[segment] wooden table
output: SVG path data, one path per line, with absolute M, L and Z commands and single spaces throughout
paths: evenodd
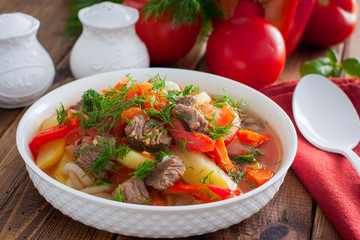
M 23 161 L 18 152 L 15 139 L 16 129 L 20 119 L 27 108 L 10 110 L 0 109 L 0 231 L 0 239 L 132 239 L 136 238 L 123 236 L 95 229 L 73 220 L 51 206 L 37 191 L 30 180 Z M 189 238 L 190 239 L 342 239 L 336 230 L 291 169 L 287 175 L 283 184 L 273 200 L 257 214 L 239 224 L 217 232 Z M 73 80 L 69 65 L 69 56 L 72 46 L 72 42 L 64 37 L 64 25 L 67 19 L 68 5 L 68 0 L 47 1 L 41 0 L 0 0 L 0 13 L 19 12 L 27 13 L 39 19 L 41 23 L 38 38 L 41 43 L 50 54 L 56 67 L 56 76 L 52 89 Z M 325 55 L 326 49 L 317 48 L 301 45 L 296 50 L 287 60 L 285 68 L 278 82 L 299 79 L 299 67 L 304 61 Z M 198 44 L 186 57 L 176 63 L 166 66 L 171 67 L 208 71 L 204 57 L 205 44 Z M 354 35 L 346 42 L 333 47 L 343 59 L 349 57 L 360 57 L 360 46 L 357 41 L 360 37 L 360 28 L 358 28 Z M 284 218 L 283 211 L 287 209 L 288 221 Z

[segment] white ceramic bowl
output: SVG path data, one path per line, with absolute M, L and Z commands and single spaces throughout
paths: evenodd
M 223 229 L 238 223 L 256 213 L 270 201 L 278 190 L 295 156 L 297 145 L 296 133 L 292 122 L 280 107 L 264 95 L 244 85 L 225 78 L 197 71 L 163 68 L 146 68 L 142 69 L 124 70 L 96 75 L 77 80 L 56 89 L 46 95 L 33 104 L 24 115 L 19 124 L 17 131 L 17 143 L 18 149 L 25 162 L 30 177 L 41 195 L 56 208 L 76 220 L 99 229 L 130 236 L 159 238 L 166 237 L 171 238 L 198 235 Z M 227 200 L 198 205 L 186 206 L 150 206 L 130 204 L 108 200 L 86 194 L 66 186 L 51 178 L 36 166 L 29 151 L 28 144 L 42 120 L 52 115 L 62 102 L 66 107 L 78 101 L 85 90 L 92 88 L 98 91 L 113 86 L 129 72 L 138 81 L 148 80 L 149 76 L 154 76 L 159 73 L 161 77 L 177 82 L 183 86 L 191 84 L 198 85 L 203 90 L 211 94 L 222 94 L 222 89 L 226 89 L 227 93 L 235 97 L 243 97 L 250 104 L 250 109 L 267 121 L 280 138 L 283 150 L 283 161 L 280 168 L 273 178 L 261 186 L 243 195 Z

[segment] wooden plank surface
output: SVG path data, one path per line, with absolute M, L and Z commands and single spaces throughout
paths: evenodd
M 38 192 L 32 184 L 26 171 L 25 166 L 16 148 L 15 135 L 17 125 L 26 108 L 11 110 L 0 109 L 0 180 L 0 235 L 0 239 L 115 239 L 122 240 L 139 239 L 134 237 L 129 237 L 98 230 L 73 220 L 52 207 Z M 247 220 L 226 229 L 200 236 L 189 237 L 189 239 L 341 239 L 338 233 L 291 169 L 287 175 L 284 182 L 279 191 L 269 204 Z M 64 38 L 63 28 L 66 20 L 68 8 L 67 0 L 48 1 L 43 0 L 1 0 L 0 5 L 0 13 L 19 11 L 30 14 L 39 19 L 41 23 L 38 38 L 53 59 L 56 67 L 57 73 L 53 87 L 54 88 L 73 80 L 69 65 L 69 56 L 72 44 L 69 40 Z M 285 68 L 278 82 L 299 79 L 299 66 L 305 61 L 325 54 L 326 49 L 312 48 L 302 44 L 287 60 Z M 205 44 L 197 44 L 188 56 L 176 63 L 168 66 L 209 72 L 204 59 Z M 359 27 L 353 37 L 344 44 L 340 44 L 335 48 L 342 58 L 351 57 L 360 57 L 360 48 L 357 41 L 360 37 Z M 287 211 L 287 219 L 286 219 L 283 211 Z

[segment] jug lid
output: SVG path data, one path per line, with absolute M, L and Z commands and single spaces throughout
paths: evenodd
M 106 1 L 84 8 L 79 11 L 78 16 L 82 24 L 89 26 L 94 27 L 105 29 L 113 29 L 125 27 L 135 24 L 139 18 L 139 13 L 137 9 L 119 4 L 114 3 Z
M 40 22 L 35 18 L 29 15 L 20 12 L 16 12 L 14 13 L 10 13 L 0 14 L 0 39 L 7 39 L 13 37 L 17 37 L 22 36 L 33 33 L 39 28 Z

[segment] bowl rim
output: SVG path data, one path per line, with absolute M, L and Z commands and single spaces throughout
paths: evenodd
M 285 175 L 293 162 L 297 151 L 297 136 L 295 128 L 289 117 L 280 106 L 279 106 L 272 100 L 260 92 L 245 85 L 227 78 L 200 71 L 174 68 L 137 68 L 133 69 L 119 70 L 94 75 L 72 81 L 61 86 L 53 90 L 46 94 L 29 107 L 22 117 L 18 125 L 16 132 L 16 142 L 18 150 L 27 167 L 29 167 L 40 177 L 44 180 L 61 189 L 88 201 L 96 202 L 98 204 L 122 208 L 160 213 L 169 212 L 180 212 L 216 208 L 220 206 L 229 205 L 240 200 L 249 198 L 263 191 L 267 188 L 276 183 L 281 177 Z M 26 128 L 25 120 L 28 115 L 39 107 L 43 100 L 49 96 L 60 92 L 64 89 L 77 85 L 79 82 L 86 81 L 116 74 L 120 75 L 126 72 L 135 72 L 133 71 L 166 72 L 184 72 L 203 75 L 218 78 L 222 81 L 229 82 L 232 84 L 239 84 L 248 91 L 252 91 L 256 94 L 260 94 L 259 96 L 267 101 L 282 115 L 281 117 L 288 123 L 288 127 L 287 131 L 291 141 L 290 145 L 294 146 L 289 151 L 287 155 L 290 161 L 285 161 L 285 151 L 283 151 L 283 161 L 281 166 L 271 179 L 262 185 L 248 192 L 232 198 L 215 202 L 194 205 L 176 206 L 155 206 L 135 204 L 125 203 L 98 197 L 74 189 L 59 182 L 48 175 L 37 166 L 31 157 L 28 145 L 22 137 L 23 130 Z M 283 146 L 282 139 L 280 140 L 280 141 Z

